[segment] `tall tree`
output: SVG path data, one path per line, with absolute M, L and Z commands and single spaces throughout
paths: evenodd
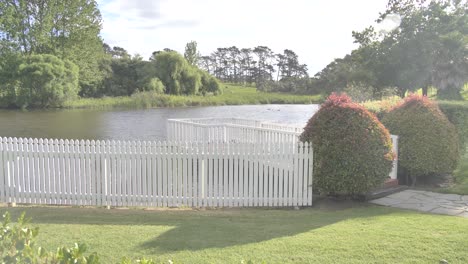
M 248 48 L 244 48 L 239 51 L 241 52 L 240 57 L 241 72 L 243 76 L 243 82 L 251 83 L 253 82 L 252 77 L 253 76 L 252 72 L 253 58 L 252 53 L 252 49 Z
M 437 1 L 411 0 L 400 1 L 390 0 L 387 9 L 377 21 L 382 22 L 390 16 L 397 14 L 402 18 L 399 27 L 385 34 L 381 40 L 372 27 L 360 33 L 353 33 L 357 42 L 361 44 L 360 49 L 373 51 L 366 61 L 368 65 L 373 65 L 368 69 L 376 74 L 378 87 L 389 86 L 397 86 L 401 96 L 407 91 L 422 88 L 424 94 L 427 94 L 427 87 L 432 86 L 438 87 L 438 95 L 448 94 L 453 98 L 460 98 L 460 90 L 468 80 L 468 62 L 467 58 L 468 48 L 468 39 L 466 35 L 468 31 L 468 19 L 466 15 L 467 5 L 466 1 L 449 1 L 441 0 Z
M 232 82 L 237 83 L 239 80 L 239 74 L 240 68 L 239 70 L 240 58 L 240 50 L 235 46 L 233 46 L 228 48 L 228 58 L 230 66 L 230 76 L 229 81 Z
M 189 62 L 189 64 L 194 66 L 198 64 L 200 56 L 200 55 L 197 49 L 197 43 L 196 41 L 192 41 L 188 43 L 187 42 L 185 49 L 184 55 L 185 59 Z
M 258 62 L 258 66 L 256 72 L 256 83 L 265 81 L 273 79 L 272 78 L 272 74 L 274 70 L 273 64 L 274 54 L 271 49 L 265 46 L 258 46 L 253 49 L 253 53 L 257 56 Z
M 79 67 L 80 78 L 79 82 L 83 91 L 90 86 L 98 85 L 104 77 L 100 67 L 100 61 L 105 55 L 102 41 L 99 36 L 102 19 L 95 0 L 37 0 L 33 1 L 25 0 L 5 0 L 0 2 L 0 29 L 2 41 L 8 42 L 12 48 L 24 55 L 29 55 L 33 53 L 45 53 L 52 54 L 64 60 L 70 60 Z
M 210 74 L 214 74 L 214 69 L 213 69 L 215 66 L 213 60 L 211 56 L 201 56 L 199 62 L 199 67 L 200 67 L 206 71 Z

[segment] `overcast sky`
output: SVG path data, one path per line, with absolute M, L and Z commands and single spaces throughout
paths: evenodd
M 216 0 L 97 0 L 104 20 L 102 34 L 104 41 L 110 45 L 123 47 L 132 54 L 138 53 L 147 59 L 153 51 L 171 48 L 183 53 L 186 43 L 192 40 L 197 41 L 199 50 L 203 55 L 207 55 L 219 47 L 237 46 L 239 48 L 255 47 L 261 45 L 270 47 L 274 52 L 279 53 L 286 49 L 291 49 L 297 53 L 301 62 L 307 64 L 311 75 L 315 74 L 334 59 L 344 56 L 356 47 L 350 34 L 354 30 L 361 30 L 374 23 L 379 13 L 384 11 L 388 0 L 238 0 L 234 1 Z

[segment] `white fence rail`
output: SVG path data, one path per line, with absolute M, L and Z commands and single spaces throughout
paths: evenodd
M 261 144 L 239 143 L 195 143 L 94 141 L 0 138 L 0 201 L 33 204 L 85 205 L 104 206 L 152 206 L 163 207 L 182 206 L 199 207 L 276 206 L 312 206 L 312 147 L 307 144 L 273 143 Z
M 198 142 L 245 142 L 256 143 L 273 142 L 280 143 L 285 142 L 294 143 L 298 142 L 298 137 L 302 131 L 302 128 L 292 126 L 270 123 L 247 119 L 229 118 L 201 118 L 199 119 L 169 119 L 167 125 L 167 134 L 168 140 L 175 141 L 183 141 L 188 140 Z

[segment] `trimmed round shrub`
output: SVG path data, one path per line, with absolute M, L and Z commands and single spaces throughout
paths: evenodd
M 388 131 L 373 114 L 359 104 L 353 103 L 348 96 L 331 94 L 318 111 L 308 122 L 300 138 L 303 141 L 311 142 L 314 150 L 314 164 L 313 187 L 319 192 L 323 194 L 341 196 L 354 196 L 363 194 L 376 187 L 380 186 L 389 175 L 392 168 L 393 155 L 390 135 Z
M 382 122 L 390 131 L 393 134 L 399 135 L 399 168 L 405 173 L 413 179 L 413 185 L 418 177 L 439 175 L 453 172 L 457 164 L 459 156 L 459 142 L 457 132 L 455 127 L 440 110 L 436 103 L 423 96 L 415 95 L 411 95 L 384 115 Z

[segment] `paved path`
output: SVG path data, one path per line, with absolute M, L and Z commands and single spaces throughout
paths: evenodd
M 454 215 L 468 218 L 468 195 L 444 194 L 426 191 L 412 190 L 404 190 L 404 191 L 392 194 L 385 197 L 370 201 L 371 203 L 399 208 L 416 210 L 438 214 Z

